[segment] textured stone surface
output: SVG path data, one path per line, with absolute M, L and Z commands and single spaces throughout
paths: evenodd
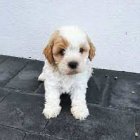
M 112 85 L 111 98 L 110 102 L 111 106 L 124 109 L 124 108 L 128 108 L 140 110 L 140 74 L 126 75 L 122 75 L 124 74 L 120 75 L 119 74 L 118 78 L 114 84 Z
M 60 139 L 49 135 L 44 135 L 30 134 L 26 134 L 25 138 L 23 139 L 26 140 L 58 140 Z M 62 140 L 62 139 L 61 138 L 61 140 Z
M 136 115 L 136 123 L 139 124 L 140 124 L 140 112 L 137 112 Z
M 0 140 L 23 140 L 25 133 L 21 132 L 23 131 L 17 130 L 9 127 L 1 126 L 0 124 Z
M 11 93 L 6 99 L 1 102 L 0 107 L 0 124 L 17 128 L 21 128 L 19 129 L 35 132 L 39 132 L 44 128 L 47 121 L 46 120 L 42 114 L 42 112 L 44 104 L 44 99 L 41 97 L 29 95 L 22 94 L 16 93 Z
M 27 59 L 21 59 L 13 57 L 9 57 L 7 60 L 0 64 L 0 86 L 4 86 L 3 85 L 7 84 L 8 81 L 16 75 L 17 75 L 18 72 L 24 67 L 27 62 Z
M 34 91 L 39 85 L 41 83 L 37 80 L 40 73 L 42 69 L 43 65 L 43 63 L 38 61 L 30 61 L 23 70 L 16 75 L 6 86 L 7 87 L 14 88 L 22 90 L 30 91 Z
M 44 62 L 34 60 L 30 60 L 7 56 L 0 56 L 0 140 L 55 140 L 59 139 L 66 140 L 111 140 L 140 140 L 140 74 L 131 73 L 108 70 L 94 69 L 94 74 L 90 79 L 88 83 L 87 95 L 87 99 L 88 107 L 90 111 L 90 116 L 84 121 L 75 120 L 70 112 L 71 104 L 70 96 L 64 93 L 61 97 L 61 102 L 62 110 L 60 114 L 57 118 L 46 120 L 42 113 L 44 105 L 44 87 L 43 82 L 38 82 L 37 78 L 41 71 Z M 136 138 L 135 133 L 137 132 L 138 136 Z
M 96 83 L 94 78 L 92 77 L 91 77 L 88 83 L 87 96 L 86 95 L 87 99 L 87 102 L 95 104 L 99 104 L 100 103 L 102 98 L 102 93 L 100 88 L 99 90 L 97 83 Z
M 140 112 L 138 112 L 137 114 L 136 112 L 135 124 L 136 122 L 135 126 L 136 124 L 135 128 L 136 126 L 136 131 L 135 129 L 136 135 L 136 140 L 140 140 Z M 138 136 L 137 137 L 137 135 L 138 135 Z
M 92 139 L 99 140 L 103 140 L 101 139 L 110 140 L 134 140 L 134 116 L 128 113 L 125 113 L 120 111 L 109 109 L 98 107 L 93 105 L 89 105 L 90 115 L 85 121 L 79 121 L 74 119 L 72 115 L 68 111 L 63 109 L 63 110 L 59 116 L 55 119 L 51 119 L 45 129 L 44 134 L 48 134 L 66 139 L 71 140 L 71 139 L 76 140 L 78 139 L 83 140 L 87 139 L 90 140 L 94 140 Z
M 0 102 L 7 96 L 10 94 L 9 90 L 7 90 L 0 88 Z
M 39 82 L 41 83 L 37 89 L 36 89 L 35 93 L 45 94 L 43 93 L 45 93 L 44 86 L 43 82 Z
M 0 63 L 4 62 L 7 58 L 8 60 L 8 57 L 3 55 L 0 55 Z
M 140 140 L 140 124 L 136 124 L 136 133 L 135 134 L 136 140 Z

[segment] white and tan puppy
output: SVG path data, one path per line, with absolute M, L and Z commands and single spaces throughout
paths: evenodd
M 57 117 L 59 114 L 61 110 L 60 101 L 60 96 L 63 92 L 64 93 L 70 94 L 71 100 L 72 101 L 71 108 L 71 112 L 76 119 L 84 120 L 89 114 L 89 113 L 86 102 L 86 95 L 87 83 L 90 77 L 91 77 L 93 65 L 92 61 L 95 54 L 95 48 L 86 33 L 81 30 L 77 27 L 73 26 L 66 26 L 60 28 L 53 33 L 47 45 L 44 50 L 45 60 L 45 64 L 41 73 L 38 79 L 42 81 L 44 81 L 45 93 L 45 106 L 43 112 L 46 118 L 50 118 Z

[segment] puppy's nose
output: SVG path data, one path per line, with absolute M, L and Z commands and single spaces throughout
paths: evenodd
M 78 62 L 74 61 L 72 61 L 68 63 L 68 66 L 72 69 L 76 69 L 78 65 Z

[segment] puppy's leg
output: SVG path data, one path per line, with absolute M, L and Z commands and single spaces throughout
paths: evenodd
M 80 88 L 74 89 L 74 90 L 72 94 L 71 95 L 72 105 L 71 112 L 76 119 L 83 120 L 89 115 L 89 113 L 86 102 L 86 88 L 78 87 Z
M 48 85 L 50 86 L 45 86 L 45 106 L 43 112 L 43 113 L 47 119 L 53 118 L 58 116 L 56 115 L 60 115 L 59 114 L 61 110 L 60 101 L 60 94 L 58 90 L 58 88 L 57 90 L 54 86 Z

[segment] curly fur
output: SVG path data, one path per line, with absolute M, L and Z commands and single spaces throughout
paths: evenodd
M 81 60 L 78 62 L 82 61 L 82 65 L 84 65 L 84 70 L 82 70 L 78 73 L 69 75 L 62 72 L 62 73 L 49 63 L 48 59 L 45 59 L 45 63 L 42 72 L 39 77 L 38 79 L 42 81 L 44 81 L 45 93 L 45 106 L 43 112 L 43 113 L 47 119 L 51 118 L 56 117 L 58 116 L 61 110 L 60 101 L 60 95 L 64 93 L 70 94 L 71 99 L 72 103 L 71 112 L 76 119 L 84 120 L 89 114 L 89 113 L 86 102 L 86 95 L 87 83 L 90 77 L 91 77 L 93 65 L 93 61 L 91 61 L 85 54 L 84 59 L 85 60 Z M 67 32 L 67 29 L 63 28 L 60 29 L 62 36 L 66 38 L 71 44 L 74 44 L 72 46 L 76 48 L 83 40 L 87 43 L 86 36 L 87 35 L 80 30 L 76 28 L 76 32 L 74 32 L 75 28 L 76 27 L 73 28 L 69 27 Z M 65 54 L 68 56 L 72 55 L 75 52 L 70 50 Z M 76 35 L 80 35 L 81 37 L 77 38 Z M 72 59 L 68 58 L 67 61 Z M 75 61 L 76 59 L 78 60 L 76 56 Z M 79 51 L 77 54 L 78 55 Z

